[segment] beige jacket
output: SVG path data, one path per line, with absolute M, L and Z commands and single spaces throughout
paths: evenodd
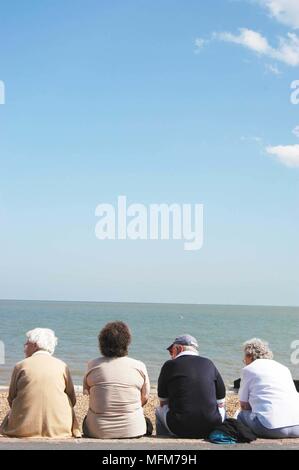
M 0 433 L 12 437 L 50 437 L 55 438 L 80 437 L 81 435 L 73 408 L 76 402 L 75 391 L 68 367 L 65 363 L 44 351 L 38 351 L 28 358 L 16 364 L 12 374 L 8 398 L 11 409 L 0 427 Z

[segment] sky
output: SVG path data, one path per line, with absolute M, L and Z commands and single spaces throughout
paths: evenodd
M 291 102 L 291 84 L 299 78 L 299 2 L 295 0 L 151 0 L 46 0 L 0 1 L 0 80 L 5 87 L 5 103 L 0 105 L 0 299 L 18 299 L 268 305 L 299 305 L 298 192 L 299 162 L 299 106 Z M 101 203 L 117 204 L 118 195 L 126 195 L 128 203 L 204 204 L 204 241 L 201 250 L 185 251 L 182 240 L 100 240 L 95 237 L 96 207 Z

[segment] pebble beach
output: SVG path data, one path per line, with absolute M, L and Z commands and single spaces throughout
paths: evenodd
M 81 426 L 88 409 L 88 396 L 84 395 L 81 393 L 77 393 L 77 403 L 75 409 L 76 415 Z M 154 434 L 155 432 L 155 409 L 158 404 L 158 399 L 154 388 L 147 404 L 144 408 L 145 415 L 151 420 L 154 426 Z M 231 417 L 233 416 L 238 407 L 238 396 L 233 393 L 228 393 L 226 400 L 226 408 L 228 416 Z M 0 392 L 0 421 L 1 423 L 9 409 L 7 398 L 7 392 Z

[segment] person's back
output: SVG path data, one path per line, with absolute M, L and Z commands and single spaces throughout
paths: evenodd
M 240 405 L 241 410 L 236 418 L 250 428 L 258 437 L 271 438 L 299 438 L 299 397 L 292 379 L 291 374 L 287 367 L 273 360 L 273 352 L 269 349 L 269 343 L 259 338 L 252 338 L 243 343 L 244 361 L 245 366 L 242 371 L 242 376 L 239 393 Z
M 254 361 L 243 369 L 243 377 L 240 392 L 241 396 L 246 394 L 246 389 L 250 383 L 250 395 L 249 402 L 253 412 L 258 413 L 261 423 L 268 428 L 279 428 L 293 424 L 297 425 L 299 421 L 299 396 L 297 392 L 290 372 L 287 367 L 272 359 L 259 359 Z
M 84 435 L 94 438 L 129 438 L 143 436 L 147 431 L 146 421 L 143 412 L 143 408 L 149 397 L 150 385 L 146 367 L 142 362 L 128 357 L 128 347 L 131 341 L 131 334 L 127 325 L 122 322 L 109 322 L 101 331 L 98 337 L 100 349 L 103 356 L 99 358 L 89 362 L 87 372 L 84 378 L 84 392 L 89 394 L 89 409 L 83 424 Z
M 16 364 L 12 376 L 9 391 L 8 399 L 11 409 L 5 418 L 1 426 L 1 432 L 5 435 L 12 437 L 49 437 L 62 438 L 74 436 L 79 437 L 81 436 L 73 408 L 76 402 L 75 392 L 69 370 L 65 363 L 51 355 L 54 351 L 54 343 L 56 339 L 52 330 L 38 328 L 27 333 L 29 339 L 25 345 L 26 359 Z M 47 339 L 53 342 L 53 352 L 38 349 L 38 344 L 44 341 L 47 348 Z
M 98 438 L 118 438 L 140 436 L 146 433 L 146 426 L 141 401 L 141 394 L 148 395 L 146 374 L 146 369 L 143 363 L 125 356 L 118 358 L 108 358 L 102 357 L 91 362 L 88 367 L 89 369 L 85 378 L 85 386 L 89 391 L 90 398 L 89 411 L 86 420 L 86 424 L 89 430 L 89 435 Z
M 222 422 L 218 409 L 217 400 L 225 398 L 225 388 L 221 376 L 212 362 L 208 359 L 195 355 L 182 354 L 174 359 L 166 362 L 163 367 L 159 378 L 158 391 L 158 395 L 161 400 L 167 398 L 169 409 L 167 416 L 167 423 L 171 431 L 176 435 L 182 437 L 206 437 L 214 427 Z

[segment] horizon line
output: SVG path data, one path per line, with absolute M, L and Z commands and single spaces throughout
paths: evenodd
M 132 301 L 122 301 L 84 300 L 60 300 L 38 299 L 22 299 L 4 298 L 0 298 L 0 302 L 4 301 L 15 302 L 41 302 L 64 303 L 87 303 L 110 304 L 131 304 L 154 305 L 171 305 L 194 306 L 221 306 L 244 307 L 263 307 L 286 308 L 299 308 L 299 305 L 284 305 L 262 304 L 241 304 L 235 303 L 231 304 L 219 303 L 196 303 L 174 302 L 154 302 Z

